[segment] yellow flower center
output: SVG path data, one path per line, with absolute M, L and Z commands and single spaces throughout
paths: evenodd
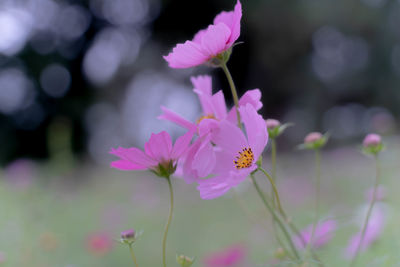
M 207 114 L 209 115 L 204 115 L 202 116 L 198 119 L 197 119 L 196 123 L 199 124 L 202 120 L 207 119 L 216 119 L 214 115 L 212 114 Z
M 241 169 L 250 167 L 254 160 L 254 155 L 251 148 L 249 147 L 248 149 L 247 147 L 238 152 L 239 154 L 234 161 L 234 162 L 236 169 Z

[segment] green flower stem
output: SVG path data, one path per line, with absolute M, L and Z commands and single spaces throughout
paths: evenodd
M 286 220 L 286 216 L 287 217 L 281 205 L 280 199 L 279 196 L 274 180 L 271 176 L 267 171 L 260 167 L 258 169 L 263 172 L 268 179 L 271 185 L 273 192 L 274 193 L 277 204 L 278 209 L 279 211 Z
M 129 244 L 129 247 L 130 253 L 135 265 L 135 267 L 138 267 L 138 265 L 133 249 L 132 244 Z
M 270 212 L 280 228 L 288 242 L 291 249 L 294 255 L 297 260 L 301 260 L 298 252 L 295 246 L 294 245 L 290 235 L 288 231 L 275 211 L 270 205 L 267 200 L 264 194 L 258 184 L 253 174 L 250 175 L 250 176 L 257 192 L 262 200 L 264 204 L 269 211 Z
M 276 183 L 276 142 L 275 138 L 271 138 L 271 168 L 272 178 Z M 271 192 L 273 197 L 272 198 L 273 203 L 275 206 L 275 199 L 273 189 L 270 189 L 273 191 Z
M 163 267 L 165 267 L 167 266 L 166 261 L 166 247 L 167 237 L 169 229 L 173 215 L 173 211 L 174 201 L 172 184 L 170 178 L 171 177 L 166 177 L 169 186 L 170 196 L 170 206 L 168 219 L 166 224 L 162 242 L 162 253 L 163 263 Z
M 315 185 L 315 204 L 314 202 L 315 208 L 315 212 L 311 235 L 309 242 L 307 246 L 307 254 L 310 255 L 311 249 L 312 244 L 314 240 L 315 231 L 318 223 L 319 217 L 319 212 L 320 206 L 319 208 L 320 192 L 320 179 L 321 173 L 320 168 L 321 170 L 320 163 L 320 151 L 317 147 L 317 149 L 315 149 L 315 180 L 316 178 Z
M 220 65 L 224 72 L 228 80 L 230 87 L 234 103 L 236 110 L 237 118 L 239 127 L 241 128 L 241 123 L 239 109 L 238 111 L 239 105 L 239 101 L 237 92 L 233 79 L 227 66 L 226 63 L 223 63 Z
M 374 158 L 375 159 L 376 169 L 376 174 L 372 200 L 370 203 L 365 220 L 361 233 L 361 235 L 360 240 L 357 247 L 356 252 L 351 262 L 350 266 L 355 266 L 361 247 L 362 244 L 365 237 L 365 235 L 368 224 L 372 211 L 374 205 L 376 201 L 376 196 L 379 184 L 380 178 L 380 166 L 379 162 L 378 157 L 376 154 Z

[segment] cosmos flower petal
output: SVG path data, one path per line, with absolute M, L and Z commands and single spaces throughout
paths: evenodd
M 112 150 L 108 153 L 115 155 L 119 157 L 123 160 L 131 162 L 133 165 L 144 166 L 147 168 L 150 168 L 157 165 L 157 161 L 156 161 L 148 156 L 142 151 L 140 149 L 134 148 L 124 148 L 120 147 L 116 149 L 110 149 Z
M 163 131 L 155 135 L 153 132 L 148 142 L 145 143 L 145 153 L 160 163 L 168 161 L 171 157 L 172 147 L 172 141 L 170 136 L 167 132 Z
M 213 112 L 218 120 L 222 120 L 226 118 L 227 114 L 227 112 L 224 95 L 222 91 L 221 90 L 212 96 L 212 102 Z
M 182 44 L 177 44 L 171 53 L 163 57 L 169 64 L 170 68 L 188 68 L 203 64 L 205 62 L 209 59 L 209 55 L 203 53 L 202 47 L 198 44 L 191 41 L 187 41 Z
M 212 81 L 211 76 L 205 75 L 203 76 L 191 77 L 191 80 L 194 87 L 194 92 L 198 95 L 203 111 L 204 115 L 206 115 L 213 114 L 212 101 L 211 103 L 212 93 Z
M 238 38 L 240 34 L 240 23 L 242 15 L 242 7 L 240 1 L 237 1 L 237 2 L 233 11 L 228 12 L 224 11 L 217 15 L 214 20 L 214 24 L 216 25 L 219 23 L 223 23 L 229 27 L 231 31 L 231 35 L 228 41 L 228 45 L 231 46 Z
M 268 133 L 264 119 L 257 112 L 251 104 L 246 104 L 248 105 L 239 107 L 240 114 L 245 127 L 248 139 L 249 144 L 253 151 L 255 159 L 259 157 L 264 149 L 268 141 Z
M 248 104 L 249 103 L 250 104 L 258 111 L 263 105 L 261 101 L 261 91 L 258 89 L 254 89 L 252 90 L 248 90 L 239 100 L 239 106 L 244 106 Z M 228 118 L 228 120 L 232 122 L 236 122 L 237 120 L 237 116 L 235 107 L 229 111 Z
M 159 119 L 167 120 L 177 124 L 178 125 L 189 130 L 195 126 L 195 124 L 187 120 L 178 114 L 165 107 L 161 106 L 161 108 L 163 112 L 158 118 Z
M 230 29 L 223 23 L 220 23 L 216 25 L 210 25 L 207 29 L 207 30 L 202 37 L 202 48 L 209 58 L 216 56 L 220 53 L 226 50 L 227 43 L 230 37 L 231 33 Z
M 139 165 L 127 160 L 119 160 L 111 162 L 111 167 L 122 170 L 143 170 L 147 169 L 147 167 L 142 165 Z
M 192 127 L 187 133 L 177 139 L 175 143 L 171 154 L 171 158 L 174 159 L 178 159 L 188 148 L 191 141 L 196 130 L 196 127 Z
M 226 151 L 232 155 L 235 155 L 244 148 L 248 147 L 248 144 L 244 134 L 237 125 L 225 120 L 220 122 L 219 128 L 213 131 L 212 138 L 213 143 L 214 143 L 222 149 Z

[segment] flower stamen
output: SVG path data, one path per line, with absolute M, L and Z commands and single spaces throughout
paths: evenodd
M 245 147 L 247 148 L 243 148 L 242 151 L 237 152 L 240 154 L 238 155 L 234 161 L 235 167 L 236 169 L 240 169 L 247 168 L 251 166 L 254 160 L 254 155 L 252 150 L 249 146 L 249 148 Z
M 207 114 L 209 115 L 205 115 L 201 116 L 198 120 L 197 118 L 196 124 L 199 124 L 202 120 L 207 119 L 216 119 L 216 117 L 212 114 Z

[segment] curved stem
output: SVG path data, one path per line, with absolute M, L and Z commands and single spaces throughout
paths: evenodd
M 223 63 L 222 65 L 221 63 L 221 68 L 222 68 L 228 80 L 230 87 L 234 103 L 236 110 L 237 118 L 239 127 L 241 128 L 241 123 L 239 109 L 238 111 L 239 105 L 239 101 L 237 91 L 232 77 L 226 64 L 227 63 Z
M 375 155 L 376 173 L 375 182 L 373 190 L 373 194 L 372 199 L 369 206 L 365 220 L 361 233 L 361 236 L 357 247 L 356 252 L 351 262 L 350 266 L 354 266 L 355 265 L 362 245 L 365 235 L 368 225 L 369 220 L 372 212 L 373 207 L 376 201 L 376 196 L 379 184 L 380 171 L 380 167 L 378 157 L 379 156 Z
M 297 260 L 301 260 L 298 252 L 294 244 L 288 231 L 284 225 L 279 217 L 274 210 L 269 204 L 267 200 L 257 182 L 253 174 L 250 175 L 250 176 L 255 187 L 257 192 L 262 200 L 264 204 L 269 211 L 270 212 L 280 228 L 288 242 L 291 249 Z
M 135 267 L 138 267 L 137 261 L 133 250 L 132 244 L 129 244 L 129 247 L 130 253 L 135 265 Z
M 315 188 L 315 204 L 314 202 L 315 208 L 315 212 L 311 235 L 309 242 L 307 246 L 307 250 L 308 254 L 310 254 L 312 245 L 314 240 L 314 237 L 319 218 L 319 210 L 320 190 L 320 178 L 321 174 L 320 169 L 320 151 L 319 149 L 315 149 L 315 177 L 316 181 Z
M 173 205 L 174 200 L 173 195 L 173 190 L 171 181 L 169 177 L 166 178 L 169 186 L 170 196 L 170 206 L 168 219 L 166 224 L 163 238 L 162 243 L 162 251 L 163 263 L 163 267 L 165 267 L 167 266 L 166 261 L 166 245 L 167 237 L 169 229 L 173 215 L 173 209 L 174 203 Z
M 279 196 L 274 180 L 271 176 L 267 171 L 260 167 L 259 166 L 259 170 L 263 172 L 270 182 L 272 189 L 273 190 L 279 211 L 282 215 L 282 216 L 286 218 L 287 217 L 285 213 L 282 208 Z

